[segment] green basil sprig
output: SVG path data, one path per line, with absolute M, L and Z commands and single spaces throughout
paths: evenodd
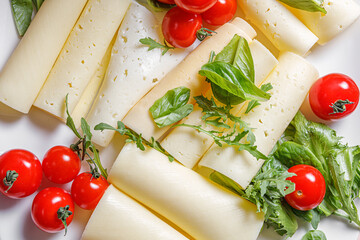
M 322 231 L 318 230 L 311 230 L 307 232 L 302 238 L 302 240 L 327 240 L 326 236 L 325 235 Z
M 321 12 L 325 14 L 327 13 L 327 12 L 323 6 L 324 4 L 324 0 L 278 0 L 280 1 L 291 7 L 299 9 L 310 12 Z
M 207 81 L 211 82 L 211 87 L 215 98 L 226 105 L 236 105 L 246 100 L 252 100 L 263 101 L 267 100 L 271 97 L 262 90 L 256 87 L 254 83 L 255 75 L 254 65 L 248 42 L 243 38 L 235 34 L 230 42 L 221 52 L 217 54 L 213 62 L 204 65 L 198 74 L 207 77 Z
M 215 62 L 210 63 L 203 65 L 199 73 L 201 75 L 206 77 L 210 82 L 223 90 L 222 91 L 215 90 L 212 84 L 213 93 L 216 99 L 225 104 L 230 105 L 235 105 L 240 103 L 246 100 L 252 100 L 265 101 L 270 99 L 270 95 L 255 86 L 255 84 L 249 80 L 243 77 L 243 75 L 239 69 L 235 67 L 228 63 L 215 61 Z
M 183 87 L 179 87 L 168 91 L 164 96 L 157 100 L 154 103 L 149 110 L 156 124 L 160 128 L 170 125 L 179 121 L 190 114 L 193 110 L 193 104 L 187 104 L 189 100 L 190 96 L 190 89 Z
M 166 11 L 170 9 L 175 6 L 177 5 L 173 4 L 168 4 L 162 3 L 156 0 L 135 0 L 140 4 L 141 4 L 146 7 L 150 10 L 156 12 L 161 12 Z

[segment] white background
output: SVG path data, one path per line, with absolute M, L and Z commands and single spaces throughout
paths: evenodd
M 71 131 L 63 124 L 49 115 L 37 109 L 33 108 L 28 115 L 22 115 L 0 104 L 0 153 L 15 148 L 23 148 L 31 151 L 41 159 L 48 149 L 56 145 L 70 145 L 75 139 Z M 79 239 L 91 212 L 76 208 L 73 222 L 70 226 L 67 237 L 63 237 L 63 232 L 56 234 L 48 234 L 36 228 L 31 219 L 30 214 L 31 204 L 35 194 L 23 200 L 15 200 L 9 199 L 0 194 L 0 240 L 19 240 L 26 239 L 30 240 L 65 239 Z M 317 67 L 321 75 L 337 72 L 349 75 L 360 85 L 360 19 L 338 37 L 325 46 L 315 46 L 307 59 Z M 0 0 L 0 71 L 19 41 L 12 17 L 9 0 Z M 337 122 L 327 124 L 338 131 L 338 135 L 344 136 L 344 141 L 352 145 L 360 144 L 360 107 L 349 117 Z M 321 220 L 320 229 L 324 230 L 329 240 L 355 240 L 358 236 L 358 230 L 341 220 L 335 218 Z M 105 166 L 109 168 L 123 145 L 123 140 L 118 135 L 109 147 L 101 150 L 101 156 Z M 280 239 L 273 231 L 267 230 L 258 238 L 263 239 Z M 300 239 L 309 226 L 305 226 L 291 239 Z M 44 178 L 40 190 L 53 185 Z M 315 119 L 307 110 L 308 104 L 304 103 L 303 108 L 308 118 Z M 64 185 L 65 189 L 69 190 L 69 185 Z

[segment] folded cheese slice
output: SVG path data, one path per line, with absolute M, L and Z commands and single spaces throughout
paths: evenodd
M 166 54 L 162 56 L 160 48 L 148 51 L 148 47 L 138 41 L 143 38 L 150 37 L 154 39 L 158 42 L 163 42 L 161 31 L 161 25 L 149 10 L 133 1 L 120 27 L 115 44 L 113 49 L 111 58 L 104 82 L 87 118 L 88 122 L 92 129 L 97 123 L 104 122 L 116 126 L 117 121 L 122 120 L 130 109 L 152 88 L 156 85 L 163 76 L 184 59 L 186 55 L 194 49 L 195 45 L 186 49 L 181 49 L 171 50 Z M 99 145 L 103 146 L 107 146 L 114 135 L 114 131 L 94 131 L 92 140 Z
M 90 218 L 82 235 L 82 240 L 99 240 L 103 239 L 110 240 L 117 240 L 121 239 L 128 240 L 147 240 L 151 239 L 158 240 L 168 240 L 173 239 L 180 240 L 184 240 L 188 239 L 157 217 L 144 207 L 134 200 L 115 188 L 113 185 L 110 185 L 104 194 Z
M 256 137 L 256 143 L 258 150 L 267 156 L 271 151 L 282 134 L 299 109 L 309 90 L 318 77 L 318 71 L 309 63 L 301 57 L 293 53 L 285 52 L 279 58 L 279 63 L 264 83 L 271 83 L 273 88 L 270 92 L 271 96 L 270 100 L 262 103 L 247 114 L 244 113 L 246 108 L 242 108 L 242 113 L 239 114 L 245 122 L 249 123 L 250 127 L 254 128 L 253 132 Z M 213 144 L 211 148 L 207 151 L 199 163 L 200 167 L 207 167 L 223 174 L 235 181 L 244 189 L 245 189 L 263 164 L 263 160 L 258 160 L 245 151 L 239 152 L 236 148 L 228 146 L 222 147 Z
M 296 53 L 303 56 L 308 52 L 313 45 L 317 42 L 318 38 L 299 20 L 284 6 L 277 0 L 237 0 L 245 13 L 247 19 L 248 19 L 257 27 L 258 27 L 280 52 L 289 51 Z
M 323 6 L 327 12 L 326 14 L 321 13 L 317 12 L 309 12 L 293 8 L 287 7 L 319 38 L 318 44 L 324 44 L 329 41 L 340 33 L 352 24 L 360 15 L 360 8 L 359 4 L 352 0 L 324 0 Z
M 0 102 L 1 102 L 23 113 L 28 113 L 48 75 L 66 40 L 87 1 L 88 0 L 79 0 L 75 1 L 71 0 L 46 0 L 43 4 L 30 25 L 26 33 L 0 73 Z
M 49 75 L 34 104 L 37 107 L 48 112 L 61 119 L 65 119 L 65 95 L 69 94 L 68 103 L 69 111 L 72 112 L 100 63 L 130 4 L 132 0 L 89 0 L 84 10 L 72 31 L 54 66 Z
M 154 103 L 158 99 L 165 95 L 167 91 L 177 87 L 183 86 L 189 88 L 191 91 L 190 98 L 193 102 L 193 96 L 196 96 L 206 92 L 209 86 L 209 84 L 205 82 L 205 78 L 199 75 L 198 72 L 204 64 L 208 62 L 211 51 L 219 52 L 228 44 L 235 34 L 242 36 L 251 42 L 256 33 L 244 20 L 239 18 L 230 23 L 225 24 L 215 31 L 218 33 L 207 39 L 192 52 L 174 69 L 163 78 L 158 85 L 154 87 L 151 91 L 134 106 L 126 116 L 123 121 L 126 125 L 136 132 L 141 133 L 144 138 L 148 140 L 153 136 L 156 139 L 160 138 L 170 127 L 170 126 L 158 128 L 152 118 L 149 109 Z
M 172 155 L 181 163 L 188 168 L 193 168 L 203 155 L 210 147 L 214 142 L 211 137 L 196 130 L 191 128 L 181 127 L 176 127 L 164 139 L 161 143 L 162 147 L 168 151 Z M 249 45 L 254 62 L 255 76 L 255 84 L 259 86 L 261 83 L 275 67 L 278 63 L 277 59 L 272 55 L 268 49 L 255 39 L 250 45 Z M 201 125 L 208 130 L 220 130 L 210 125 L 205 126 L 204 122 L 201 119 L 202 115 L 202 109 L 195 105 L 193 112 L 182 121 L 183 123 L 195 125 Z M 210 100 L 212 93 L 210 89 L 207 94 L 207 98 Z M 237 113 L 241 106 L 236 106 L 233 112 Z
M 257 238 L 263 224 L 263 213 L 256 213 L 256 206 L 242 198 L 201 176 L 192 170 L 185 167 L 176 162 L 170 162 L 166 156 L 159 152 L 153 149 L 139 150 L 135 144 L 127 144 L 120 153 L 110 172 L 108 180 L 115 186 L 175 224 L 195 239 L 200 240 L 216 240 L 223 239 L 230 240 L 235 239 L 252 240 Z
M 114 44 L 115 39 L 113 39 L 108 48 L 103 58 L 98 67 L 84 91 L 76 106 L 72 112 L 71 115 L 74 121 L 76 128 L 79 128 L 81 123 L 81 118 L 85 118 L 89 111 L 93 102 L 96 97 L 100 87 L 102 83 L 108 66 L 110 61 L 111 54 L 112 48 Z

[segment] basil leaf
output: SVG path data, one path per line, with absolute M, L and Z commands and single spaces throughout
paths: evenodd
M 245 112 L 245 114 L 247 114 L 253 109 L 257 106 L 261 105 L 258 101 L 254 100 L 251 100 L 248 104 L 247 108 Z M 261 85 L 260 89 L 266 92 L 267 92 L 273 88 L 274 87 L 270 84 L 272 83 L 269 83 Z
M 217 98 L 220 101 L 225 104 L 232 104 L 240 99 L 241 100 L 254 100 L 265 101 L 269 99 L 270 95 L 266 93 L 262 90 L 256 87 L 253 82 L 250 81 L 243 77 L 240 71 L 235 67 L 227 63 L 223 62 L 214 62 L 203 65 L 199 73 L 201 75 L 207 77 L 208 80 L 222 89 L 231 94 L 229 98 Z M 213 88 L 213 92 L 216 97 L 215 93 Z M 236 98 L 232 97 L 231 95 L 235 96 Z
M 39 10 L 41 6 L 44 1 L 45 0 L 33 0 L 33 2 L 38 12 L 38 10 Z
M 324 0 L 278 0 L 280 1 L 291 7 L 299 9 L 310 12 L 321 12 L 325 14 L 328 12 L 323 8 L 324 2 Z
M 219 53 L 215 56 L 215 61 L 225 62 L 230 64 L 234 66 L 239 69 L 243 77 L 253 82 L 254 82 L 255 78 L 254 64 L 250 49 L 248 43 L 245 38 L 241 37 L 238 35 L 234 35 L 234 36 L 228 45 Z
M 307 232 L 302 238 L 302 240 L 327 240 L 326 236 L 325 235 L 322 231 L 318 230 L 311 230 Z
M 187 116 L 192 112 L 193 108 L 193 104 L 186 104 L 189 100 L 190 96 L 190 89 L 183 87 L 179 87 L 168 91 L 164 96 L 157 100 L 154 103 L 149 110 L 156 124 L 160 128 L 170 125 L 182 119 Z
M 19 35 L 22 36 L 24 35 L 26 31 L 30 24 L 33 11 L 33 4 L 31 0 L 11 0 L 11 4 L 15 22 Z

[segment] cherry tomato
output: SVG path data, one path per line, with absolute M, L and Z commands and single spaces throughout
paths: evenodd
M 68 183 L 74 179 L 78 174 L 80 170 L 81 166 L 81 161 L 78 156 L 74 151 L 69 148 L 65 146 L 56 146 L 48 150 L 44 157 L 42 164 L 44 173 L 48 180 L 55 183 L 60 184 Z
M 212 7 L 213 6 L 214 6 L 217 1 L 218 0 L 175 0 L 176 5 L 182 9 L 189 12 L 196 13 L 202 13 L 206 11 Z
M 359 100 L 359 89 L 354 81 L 349 77 L 345 75 L 341 74 L 334 73 L 325 76 L 319 79 L 311 88 L 309 94 L 309 99 L 310 105 L 314 113 L 320 118 L 325 120 L 338 119 L 346 116 L 353 112 L 356 108 L 358 104 Z
M 162 31 L 166 41 L 175 47 L 180 48 L 184 48 L 188 47 L 193 44 L 196 39 L 196 33 L 200 28 L 201 30 L 202 22 L 201 16 L 197 14 L 184 11 L 178 7 L 174 7 L 167 12 L 163 19 L 162 26 Z
M 36 226 L 40 229 L 46 232 L 53 233 L 61 231 L 65 228 L 65 235 L 67 230 L 67 226 L 72 222 L 74 211 L 74 204 L 69 193 L 64 190 L 60 188 L 54 187 L 49 187 L 39 192 L 36 196 L 33 201 L 31 212 L 31 216 Z
M 309 165 L 296 165 L 290 168 L 289 168 L 288 172 L 294 173 L 297 175 L 286 179 L 294 183 L 295 183 L 295 191 L 285 196 L 285 199 L 289 205 L 296 209 L 304 211 L 313 209 L 321 203 L 324 198 L 326 191 L 326 184 L 323 175 L 315 168 Z
M 39 187 L 41 183 L 42 177 L 42 171 L 41 164 L 37 157 L 29 151 L 20 149 L 14 149 L 4 153 L 0 157 L 0 192 L 7 196 L 11 198 L 17 199 L 26 197 L 34 193 Z
M 208 10 L 200 15 L 202 16 L 202 17 L 205 22 L 211 25 L 218 26 L 225 24 L 233 18 L 236 12 L 237 8 L 237 1 L 235 0 L 217 0 L 216 4 Z
M 175 1 L 173 0 L 158 0 L 158 2 L 159 2 L 167 4 L 175 4 Z
M 76 177 L 72 185 L 71 190 L 71 194 L 73 197 L 75 203 L 79 206 L 84 209 L 91 210 L 95 209 L 95 208 L 103 195 L 109 184 L 104 177 L 100 176 L 99 178 L 94 178 L 91 173 L 85 172 Z

